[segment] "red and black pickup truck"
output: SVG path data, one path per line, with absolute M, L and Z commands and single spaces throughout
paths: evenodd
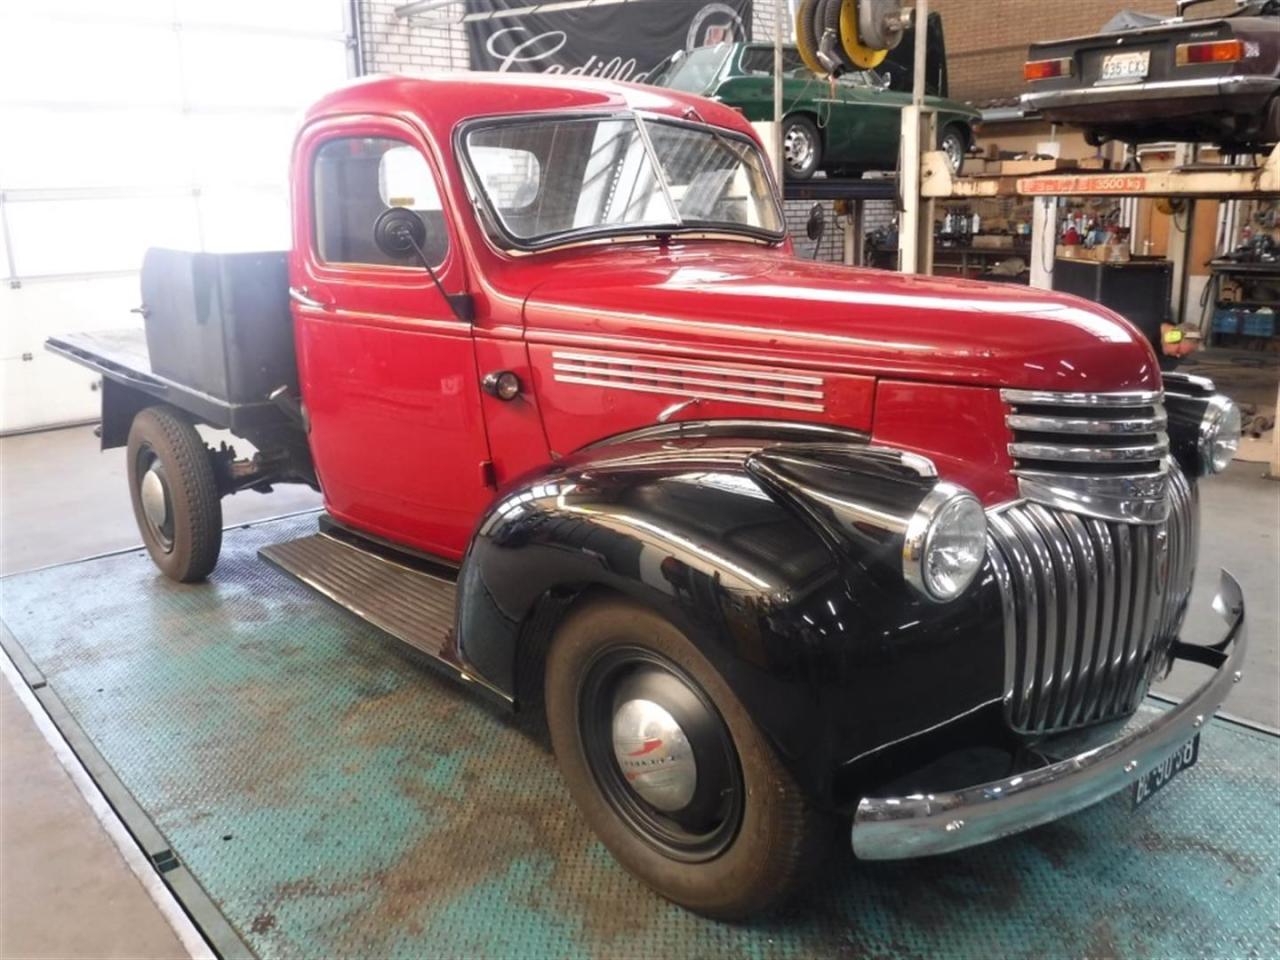
M 1162 373 L 1146 339 L 1115 313 L 1058 293 L 831 266 L 796 258 L 760 142 L 735 110 L 677 92 L 583 80 L 457 75 L 436 79 L 370 78 L 328 95 L 306 114 L 293 151 L 291 252 L 221 255 L 151 251 L 142 271 L 146 333 L 55 338 L 48 347 L 103 374 L 102 446 L 126 448 L 136 519 L 155 563 L 174 580 L 196 581 L 213 573 L 220 546 L 220 496 L 291 481 L 321 489 L 325 506 L 316 535 L 264 548 L 264 558 L 424 652 L 475 690 L 509 707 L 543 709 L 563 776 L 585 819 L 620 861 L 669 899 L 713 916 L 749 917 L 787 895 L 818 862 L 838 826 L 859 858 L 906 858 L 965 848 L 1053 820 L 1129 786 L 1138 799 L 1196 757 L 1199 730 L 1238 680 L 1245 642 L 1241 591 L 1224 573 L 1218 599 L 1225 634 L 1198 645 L 1180 637 L 1197 554 L 1197 479 L 1224 469 L 1238 442 L 1239 412 L 1205 380 Z M 1205 686 L 1178 706 L 1152 715 L 1136 712 L 1149 686 L 1180 660 L 1209 666 Z M 228 428 L 256 448 L 252 457 L 207 448 L 194 425 Z

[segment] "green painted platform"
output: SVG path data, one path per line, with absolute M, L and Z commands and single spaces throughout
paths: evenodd
M 542 733 L 488 707 L 464 688 L 431 672 L 416 655 L 295 584 L 255 557 L 258 546 L 308 533 L 316 519 L 306 515 L 227 532 L 221 564 L 209 584 L 181 587 L 160 577 L 140 550 L 0 580 L 0 617 L 45 681 L 73 735 L 83 734 L 119 779 L 245 944 L 262 957 L 1067 957 L 1280 956 L 1280 740 L 1219 720 L 1205 731 L 1200 765 L 1133 815 L 1126 795 L 1029 834 L 962 854 L 915 862 L 860 864 L 841 854 L 806 899 L 781 916 L 738 927 L 703 920 L 664 903 L 622 871 L 585 827 L 565 794 Z

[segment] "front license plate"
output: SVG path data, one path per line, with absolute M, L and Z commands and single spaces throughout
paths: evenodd
M 1181 746 L 1160 764 L 1144 775 L 1134 784 L 1132 805 L 1135 809 L 1164 787 L 1179 774 L 1196 764 L 1199 755 L 1200 735 L 1196 734 L 1192 739 Z
M 1103 58 L 1099 83 L 1119 83 L 1145 79 L 1148 75 L 1150 63 L 1150 50 L 1110 53 Z

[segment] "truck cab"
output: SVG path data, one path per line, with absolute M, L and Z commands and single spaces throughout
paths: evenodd
M 216 577 L 221 495 L 290 481 L 314 484 L 325 499 L 316 535 L 263 549 L 263 558 L 428 655 L 440 669 L 501 707 L 542 712 L 569 791 L 610 852 L 663 896 L 713 917 L 752 917 L 800 888 L 840 828 L 859 858 L 888 860 L 957 850 L 1055 819 L 1172 768 L 1238 678 L 1244 645 L 1244 599 L 1224 572 L 1218 598 L 1225 634 L 1204 645 L 1180 636 L 1196 560 L 1199 480 L 1226 467 L 1238 438 L 1239 412 L 1205 380 L 1162 373 L 1146 339 L 1120 316 L 1080 299 L 1043 291 L 840 267 L 795 258 L 775 184 L 755 133 L 735 110 L 691 94 L 574 78 L 456 75 L 432 79 L 385 77 L 356 82 L 324 98 L 305 115 L 293 150 L 293 249 L 254 261 L 148 258 L 147 348 L 127 338 L 58 338 L 49 347 L 104 374 L 103 447 L 125 447 L 138 527 L 160 569 L 181 582 Z M 1175 666 L 1210 668 L 1198 693 L 1145 723 L 1136 715 L 1150 684 Z M 255 445 L 252 458 L 206 448 L 195 426 L 225 426 Z M 172 353 L 177 352 L 238 375 L 199 383 Z M 194 330 L 224 330 L 196 351 Z

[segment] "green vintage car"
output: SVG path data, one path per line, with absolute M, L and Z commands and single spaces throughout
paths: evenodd
M 784 115 L 783 154 L 788 178 L 806 180 L 822 169 L 830 176 L 856 176 L 868 170 L 892 170 L 897 166 L 900 134 L 900 110 L 910 103 L 910 94 L 888 88 L 887 76 L 872 70 L 848 73 L 833 82 L 816 76 L 804 66 L 795 47 L 784 47 Z M 739 43 L 701 47 L 672 59 L 651 76 L 651 83 L 716 99 L 742 111 L 749 121 L 767 121 L 773 118 L 773 47 L 768 44 Z M 973 139 L 973 125 L 981 114 L 961 102 L 930 96 L 925 103 L 938 111 L 938 147 L 946 152 L 956 172 Z

